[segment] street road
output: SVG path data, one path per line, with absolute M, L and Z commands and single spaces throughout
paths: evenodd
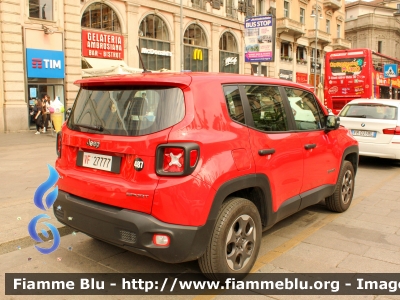
M 352 205 L 347 212 L 340 214 L 329 212 L 323 203 L 308 208 L 282 221 L 264 233 L 260 253 L 252 272 L 337 273 L 384 273 L 400 273 L 400 162 L 371 158 L 361 158 L 358 173 L 356 177 L 356 187 Z M 49 272 L 72 273 L 96 272 L 107 273 L 113 272 L 130 273 L 175 273 L 200 272 L 196 261 L 178 264 L 168 264 L 135 254 L 91 238 L 83 234 L 64 230 L 60 246 L 56 251 L 48 255 L 42 255 L 33 247 L 33 243 L 27 232 L 27 222 L 40 211 L 32 204 L 33 193 L 36 187 L 47 179 L 48 175 L 46 164 L 54 164 L 55 155 L 54 136 L 35 136 L 24 134 L 14 140 L 35 138 L 34 143 L 23 142 L 19 144 L 5 141 L 6 135 L 0 135 L 0 185 L 2 193 L 0 197 L 0 208 L 4 225 L 0 230 L 0 299 L 28 299 L 21 296 L 4 296 L 4 274 L 14 272 Z M 76 299 L 99 298 L 99 296 L 52 296 L 52 299 Z M 131 299 L 127 296 L 102 296 L 101 299 Z M 363 299 L 390 299 L 390 295 L 385 297 L 363 296 Z M 172 299 L 190 299 L 194 296 L 168 296 Z M 29 299 L 41 299 L 43 296 L 30 296 Z M 287 298 L 287 296 L 273 296 L 273 299 Z M 202 296 L 201 299 L 212 299 L 214 296 Z M 26 156 L 29 156 L 36 161 L 30 161 Z M 61 226 L 58 222 L 53 220 L 54 224 Z M 242 296 L 247 299 L 253 296 Z M 224 298 L 220 294 L 217 299 Z

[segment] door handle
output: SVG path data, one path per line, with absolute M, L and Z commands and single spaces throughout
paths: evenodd
M 261 156 L 269 155 L 275 153 L 275 149 L 271 148 L 272 149 L 262 149 L 258 151 L 258 154 Z
M 316 144 L 305 144 L 305 146 L 304 146 L 306 150 L 312 149 L 316 147 Z

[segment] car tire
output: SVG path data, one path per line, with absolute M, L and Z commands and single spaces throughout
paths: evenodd
M 262 231 L 261 220 L 259 212 L 257 208 L 251 201 L 241 198 L 232 198 L 224 202 L 219 212 L 213 232 L 209 243 L 204 254 L 198 260 L 201 271 L 208 279 L 224 281 L 228 277 L 239 279 L 244 278 L 251 270 L 257 257 L 261 243 Z
M 343 165 L 340 172 L 336 185 L 334 193 L 330 196 L 325 199 L 325 202 L 329 210 L 336 212 L 342 212 L 346 211 L 349 207 L 351 203 L 353 197 L 355 180 L 355 175 L 353 165 L 348 161 L 344 161 Z

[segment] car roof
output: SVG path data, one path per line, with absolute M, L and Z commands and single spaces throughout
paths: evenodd
M 351 101 L 346 105 L 353 104 L 367 103 L 370 104 L 380 104 L 391 105 L 400 106 L 400 100 L 394 99 L 374 99 L 362 98 L 360 99 L 356 99 Z
M 302 85 L 297 83 L 285 80 L 266 77 L 228 73 L 198 72 L 163 72 L 159 73 L 145 73 L 121 75 L 96 77 L 81 79 L 74 82 L 77 86 L 122 85 L 136 83 L 141 83 L 147 85 L 163 84 L 168 85 L 176 84 L 189 86 L 193 82 L 218 82 L 222 84 L 245 84 L 252 83 L 277 85 L 282 86 L 286 86 L 303 89 L 310 91 L 309 89 Z

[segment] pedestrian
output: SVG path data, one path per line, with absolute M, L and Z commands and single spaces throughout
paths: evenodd
M 50 105 L 50 99 L 48 95 L 46 93 L 42 99 L 42 108 L 43 126 L 43 132 L 45 133 L 47 129 L 49 120 L 50 118 L 50 113 L 49 109 Z
M 42 101 L 39 99 L 35 99 L 35 105 L 33 108 L 33 114 L 36 127 L 37 130 L 35 134 L 40 134 L 41 131 L 43 126 L 42 121 Z

